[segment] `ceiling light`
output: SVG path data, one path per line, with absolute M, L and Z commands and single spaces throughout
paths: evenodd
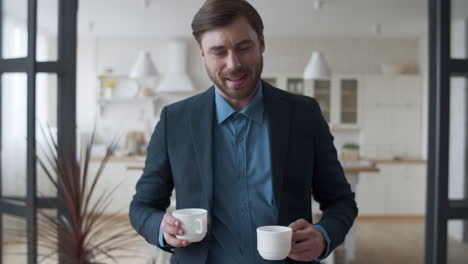
M 140 51 L 138 55 L 137 59 L 133 66 L 132 65 L 131 71 L 129 77 L 135 79 L 139 79 L 151 77 L 156 77 L 158 74 L 155 66 L 148 51 Z
M 330 79 L 331 73 L 330 69 L 325 59 L 320 52 L 316 51 L 313 51 L 310 59 L 305 69 L 303 74 L 303 78 L 307 80 L 326 80 Z
M 144 4 L 145 9 L 146 8 L 149 8 L 152 2 L 152 0 L 143 0 Z
M 91 33 L 95 32 L 94 31 L 94 27 L 95 25 L 93 21 L 90 21 L 88 24 L 88 31 Z
M 377 23 L 372 26 L 372 30 L 374 34 L 374 35 L 379 36 L 382 34 L 382 25 L 378 23 Z
M 318 1 L 314 1 L 313 6 L 314 6 L 314 10 L 317 11 L 321 10 L 323 6 L 323 1 L 317 0 Z

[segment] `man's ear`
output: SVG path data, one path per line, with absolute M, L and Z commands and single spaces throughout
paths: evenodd
M 200 54 L 202 58 L 205 58 L 205 54 L 202 47 L 200 45 L 199 49 L 200 47 Z
M 203 59 L 205 58 L 205 54 L 203 50 L 203 45 L 202 47 L 201 39 L 200 41 L 196 41 L 198 42 L 198 46 L 200 51 L 200 55 Z
M 261 53 L 264 53 L 265 49 L 265 43 L 264 36 L 262 33 L 260 36 L 259 34 L 259 39 L 260 49 Z

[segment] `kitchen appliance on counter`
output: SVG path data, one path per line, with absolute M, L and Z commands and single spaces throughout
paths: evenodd
M 146 151 L 146 139 L 145 132 L 143 131 L 129 131 L 126 135 L 125 142 L 125 146 L 126 154 L 129 155 L 144 155 Z

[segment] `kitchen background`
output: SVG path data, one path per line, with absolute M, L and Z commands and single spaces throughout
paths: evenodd
M 283 89 L 316 97 L 319 101 L 335 137 L 335 145 L 341 157 L 347 146 L 358 146 L 360 159 L 371 162 L 377 168 L 378 172 L 360 172 L 355 190 L 360 211 L 359 221 L 416 221 L 420 230 L 424 220 L 426 192 L 427 116 L 427 65 L 428 61 L 427 26 L 427 1 L 423 0 L 339 0 L 313 1 L 297 0 L 286 6 L 285 1 L 251 0 L 265 21 L 266 50 L 264 56 L 264 79 Z M 203 0 L 143 0 L 139 1 L 117 0 L 81 0 L 79 10 L 79 26 L 77 76 L 77 123 L 80 142 L 86 142 L 96 125 L 96 138 L 92 170 L 96 171 L 106 144 L 115 137 L 120 136 L 117 152 L 105 169 L 102 188 L 121 183 L 107 212 L 126 214 L 136 182 L 140 175 L 147 142 L 158 120 L 161 109 L 168 104 L 206 90 L 211 84 L 200 56 L 198 45 L 190 34 L 190 21 Z M 466 103 L 466 79 L 452 78 L 451 125 L 450 158 L 450 198 L 464 197 L 464 156 L 459 154 L 464 152 L 465 117 L 462 110 Z M 2 97 L 2 122 L 15 125 L 1 137 L 5 152 L 16 153 L 15 149 L 24 148 L 26 143 L 20 140 L 25 138 L 26 100 L 22 95 L 26 90 L 26 77 L 20 74 L 7 74 L 3 80 L 4 84 L 15 85 L 18 89 Z M 38 58 L 44 60 L 56 59 L 57 29 L 47 25 L 56 25 L 57 0 L 39 0 Z M 11 57 L 20 57 L 26 50 L 24 33 L 25 1 L 5 1 L 4 13 L 9 26 L 4 26 L 12 38 L 8 41 L 4 40 L 4 54 Z M 38 89 L 38 120 L 53 127 L 56 123 L 57 89 L 56 76 L 49 74 L 37 75 Z M 456 2 L 452 24 L 452 56 L 466 58 L 468 42 L 468 6 L 461 0 Z M 326 81 L 303 80 L 303 73 L 314 51 L 319 51 L 329 66 L 331 77 Z M 19 172 L 26 169 L 14 164 L 27 158 L 19 151 L 17 155 L 3 156 L 3 175 L 27 175 Z M 25 179 L 4 178 L 3 194 L 26 194 Z M 463 226 L 461 221 L 451 221 L 449 228 L 450 237 L 462 242 Z M 51 192 L 51 187 L 39 169 L 39 192 L 46 194 Z M 414 255 L 423 255 L 420 241 Z
M 391 5 L 393 12 L 404 8 L 418 14 L 419 20 L 408 15 L 404 17 L 411 26 L 399 28 L 394 25 L 396 18 L 388 16 L 389 24 L 380 25 L 370 18 L 365 19 L 373 22 L 344 31 L 338 26 L 328 26 L 333 18 L 344 20 L 338 15 L 344 12 L 359 12 L 346 2 L 324 2 L 322 7 L 315 12 L 311 1 L 285 11 L 289 15 L 299 11 L 303 20 L 311 19 L 321 24 L 313 25 L 310 31 L 304 29 L 295 21 L 289 21 L 288 31 L 278 20 L 275 7 L 266 7 L 264 1 L 258 1 L 257 7 L 265 20 L 266 51 L 264 55 L 264 77 L 283 89 L 300 89 L 302 93 L 320 98 L 322 110 L 327 111 L 336 146 L 340 154 L 345 143 L 356 143 L 363 158 L 378 161 L 380 172 L 363 174 L 357 188 L 361 215 L 424 215 L 426 135 L 427 125 L 425 121 L 427 87 L 425 83 L 424 71 L 427 63 L 427 44 L 425 27 L 425 1 L 398 2 Z M 103 143 L 114 135 L 122 135 L 120 147 L 124 155 L 127 132 L 140 131 L 149 138 L 159 117 L 159 111 L 166 104 L 207 89 L 211 84 L 206 74 L 196 41 L 189 35 L 191 15 L 187 11 L 186 26 L 179 37 L 177 24 L 173 32 L 166 28 L 163 33 L 150 29 L 146 37 L 120 28 L 108 28 L 90 17 L 82 17 L 81 22 L 89 29 L 78 38 L 78 123 L 81 133 L 91 132 L 96 119 L 98 126 L 98 143 Z M 128 95 L 121 91 L 132 81 L 128 79 L 140 51 L 147 50 L 159 73 L 155 78 L 154 98 L 122 99 Z M 320 51 L 327 62 L 332 73 L 330 81 L 322 84 L 322 95 L 318 96 L 314 93 L 320 82 L 302 81 L 302 75 L 313 51 Z M 171 88 L 160 91 L 160 84 L 165 80 L 170 66 L 176 60 L 182 60 L 180 70 L 186 72 L 193 86 L 183 87 L 176 81 Z M 148 7 L 130 8 L 136 13 L 140 12 L 145 17 L 146 12 L 159 16 L 164 12 L 158 8 L 176 9 L 176 5 L 155 2 Z M 107 90 L 100 81 L 102 77 L 115 79 L 118 84 L 112 91 L 118 93 L 117 98 L 107 99 L 105 94 L 100 96 L 100 89 Z M 114 177 L 125 174 L 125 170 L 112 169 L 113 165 L 126 167 L 121 161 L 110 164 L 108 169 Z M 360 12 L 371 18 L 369 12 L 380 5 L 386 5 L 381 0 L 378 4 L 370 4 Z M 186 56 L 182 58 L 171 52 L 178 45 L 185 46 Z M 346 111 L 354 115 L 348 120 L 341 120 Z M 348 100 L 343 92 L 347 84 L 350 94 Z M 139 172 L 128 171 L 136 179 Z M 123 204 L 129 196 L 122 196 L 122 203 L 115 204 Z M 191 12 L 195 12 L 197 6 L 194 2 Z M 301 7 L 308 8 L 309 12 L 300 11 Z M 136 161 L 130 157 L 119 160 Z M 412 9 L 418 7 L 422 10 Z

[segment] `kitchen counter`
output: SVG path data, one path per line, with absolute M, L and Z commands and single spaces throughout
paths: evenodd
M 412 162 L 424 162 L 422 161 L 404 161 L 400 160 L 396 161 L 388 160 L 373 160 L 364 160 L 353 162 L 342 162 L 343 167 L 346 174 L 350 173 L 373 172 L 379 172 L 379 170 L 375 164 L 383 163 Z M 110 162 L 128 163 L 127 170 L 143 170 L 144 166 L 145 156 L 141 155 L 142 156 L 138 156 L 114 156 L 109 159 L 109 163 Z M 100 162 L 104 159 L 100 157 L 94 157 L 90 159 L 93 162 Z
M 349 166 L 344 165 L 344 170 L 345 174 L 352 173 L 352 174 L 366 172 L 379 172 L 379 169 L 374 165 L 376 164 L 371 164 L 367 165 Z M 131 164 L 127 165 L 127 170 L 143 170 L 144 168 L 144 164 L 142 163 L 133 163 L 135 164 Z
M 375 163 L 380 164 L 401 164 L 403 163 L 408 164 L 426 164 L 427 162 L 426 160 L 420 159 L 366 159 L 368 160 Z
M 144 163 L 146 156 L 142 155 L 134 155 L 132 156 L 114 156 L 110 157 L 109 162 L 125 162 L 129 163 L 130 162 L 134 163 L 135 162 L 139 162 Z M 91 160 L 93 162 L 100 162 L 104 159 L 101 157 L 92 157 Z

